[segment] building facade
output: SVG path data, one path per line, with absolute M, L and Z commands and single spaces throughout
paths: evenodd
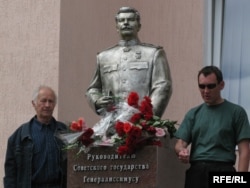
M 135 8 L 140 12 L 142 27 L 139 36 L 141 41 L 162 46 L 166 52 L 173 80 L 173 93 L 163 117 L 181 122 L 184 115 L 188 109 L 202 102 L 197 86 L 197 73 L 204 64 L 204 40 L 205 0 L 160 0 L 154 1 L 136 0 L 108 0 L 104 1 L 94 0 L 45 0 L 41 1 L 27 0 L 23 1 L 17 0 L 0 0 L 0 80 L 0 98 L 1 102 L 0 117 L 1 123 L 0 140 L 1 144 L 0 165 L 0 176 L 4 177 L 4 163 L 7 140 L 11 133 L 21 124 L 29 120 L 34 114 L 34 110 L 31 104 L 33 89 L 40 85 L 45 84 L 53 87 L 58 94 L 58 103 L 54 114 L 57 119 L 66 123 L 83 116 L 89 126 L 93 126 L 100 118 L 88 106 L 85 96 L 86 90 L 92 78 L 96 65 L 96 57 L 97 53 L 116 44 L 119 39 L 115 26 L 115 21 L 114 17 L 119 8 L 123 6 L 130 6 Z M 173 146 L 172 140 L 169 145 Z

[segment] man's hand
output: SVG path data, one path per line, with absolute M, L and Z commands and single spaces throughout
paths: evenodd
M 178 157 L 180 161 L 184 163 L 188 163 L 189 162 L 189 158 L 190 154 L 189 156 L 189 150 L 186 148 L 182 148 L 184 149 L 180 150 L 179 154 L 178 152 Z

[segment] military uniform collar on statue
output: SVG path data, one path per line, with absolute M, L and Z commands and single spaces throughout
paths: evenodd
M 138 39 L 134 39 L 132 40 L 127 41 L 125 40 L 120 40 L 118 44 L 120 45 L 118 46 L 130 47 L 128 46 L 133 46 L 141 43 L 140 42 Z

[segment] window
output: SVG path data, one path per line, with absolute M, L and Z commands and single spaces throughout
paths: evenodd
M 205 57 L 204 61 L 206 65 L 212 64 L 220 67 L 223 73 L 225 82 L 225 87 L 222 93 L 223 97 L 231 101 L 244 107 L 250 118 L 250 100 L 248 92 L 250 85 L 250 11 L 250 0 L 206 0 L 205 5 L 205 10 L 207 10 L 205 18 L 205 22 L 207 26 L 205 29 Z

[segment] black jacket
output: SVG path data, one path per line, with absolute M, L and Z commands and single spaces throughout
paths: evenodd
M 35 117 L 34 117 L 28 122 L 23 124 L 9 137 L 8 142 L 5 162 L 5 166 L 4 187 L 7 188 L 31 188 L 32 169 L 33 147 L 33 143 L 31 135 L 30 128 Z M 62 176 L 61 187 L 66 188 L 67 168 L 67 157 L 66 152 L 60 151 L 60 160 Z M 67 130 L 67 126 L 61 122 L 57 121 L 53 118 L 54 123 L 56 124 L 56 128 L 55 135 L 59 149 L 63 147 L 63 142 L 57 138 L 56 134 L 64 132 Z

